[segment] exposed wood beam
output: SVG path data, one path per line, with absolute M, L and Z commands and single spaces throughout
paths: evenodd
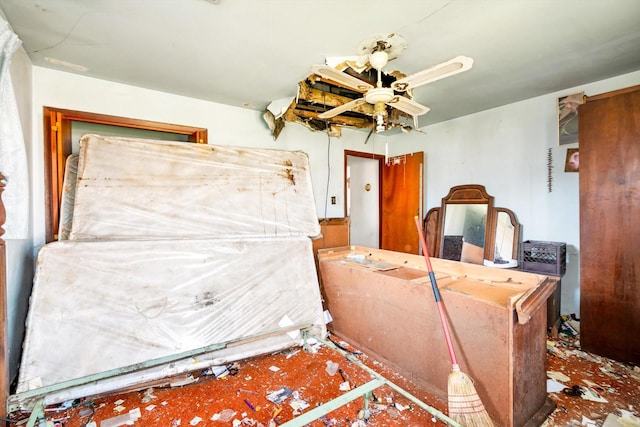
M 351 98 L 339 95 L 313 88 L 305 82 L 300 82 L 299 89 L 298 98 L 313 103 L 321 104 L 330 107 L 337 107 L 353 100 L 353 98 Z M 373 115 L 373 105 L 367 103 L 359 106 L 353 109 L 354 112 L 367 115 Z
M 342 126 L 345 126 L 361 128 L 367 128 L 372 126 L 372 120 L 369 118 L 362 118 L 342 116 L 337 116 L 327 120 L 322 120 L 317 118 L 319 113 L 317 112 L 295 108 L 287 111 L 284 116 L 286 121 L 296 122 L 299 118 L 302 122 L 305 119 L 316 120 Z
M 307 78 L 310 82 L 315 84 L 317 82 L 323 83 L 328 85 L 342 88 L 355 93 L 359 92 L 353 89 L 355 88 L 344 85 L 332 80 L 326 79 L 314 74 L 313 74 Z M 371 82 L 366 80 L 360 79 L 364 82 L 369 83 L 375 85 L 375 82 Z M 355 75 L 351 77 L 356 77 Z M 365 92 L 360 92 L 363 93 Z

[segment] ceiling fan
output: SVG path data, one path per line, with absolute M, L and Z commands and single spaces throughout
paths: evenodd
M 318 65 L 310 67 L 313 73 L 363 94 L 363 96 L 327 111 L 320 113 L 317 118 L 324 119 L 332 118 L 366 103 L 373 105 L 373 115 L 376 121 L 376 132 L 385 131 L 385 118 L 387 114 L 387 105 L 413 117 L 416 122 L 417 117 L 428 112 L 429 108 L 414 101 L 411 97 L 411 90 L 422 85 L 469 70 L 474 62 L 470 57 L 459 56 L 440 64 L 394 81 L 389 88 L 382 85 L 382 70 L 390 59 L 394 58 L 405 48 L 406 44 L 398 34 L 391 34 L 385 38 L 379 37 L 371 38 L 362 42 L 359 48 L 360 52 L 367 56 L 362 56 L 356 61 L 360 65 L 366 61 L 373 68 L 377 71 L 377 86 L 327 65 Z

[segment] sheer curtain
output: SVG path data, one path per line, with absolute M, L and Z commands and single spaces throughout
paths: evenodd
M 26 239 L 28 233 L 29 201 L 27 159 L 24 139 L 10 73 L 10 65 L 13 54 L 20 47 L 21 42 L 4 18 L 0 14 L 0 171 L 6 176 L 6 189 L 2 196 L 6 208 L 5 239 Z

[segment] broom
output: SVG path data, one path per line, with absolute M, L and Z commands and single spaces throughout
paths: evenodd
M 489 427 L 494 425 L 477 393 L 473 384 L 473 380 L 460 370 L 454 350 L 448 324 L 444 312 L 444 308 L 431 264 L 421 224 L 418 216 L 416 216 L 415 221 L 423 251 L 437 307 L 452 365 L 452 371 L 448 377 L 448 411 L 451 418 L 465 427 Z

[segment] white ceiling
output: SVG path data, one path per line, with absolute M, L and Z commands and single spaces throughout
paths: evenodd
M 0 0 L 0 8 L 19 37 L 33 64 L 106 80 L 262 111 L 271 101 L 295 96 L 298 82 L 308 77 L 310 65 L 324 63 L 325 57 L 354 55 L 361 41 L 375 35 L 400 34 L 407 43 L 407 49 L 384 69 L 411 74 L 459 55 L 472 56 L 475 64 L 470 71 L 417 88 L 414 92 L 415 100 L 432 109 L 419 121 L 422 126 L 622 74 L 640 70 L 640 0 Z M 83 71 L 50 62 L 47 58 L 87 68 Z

